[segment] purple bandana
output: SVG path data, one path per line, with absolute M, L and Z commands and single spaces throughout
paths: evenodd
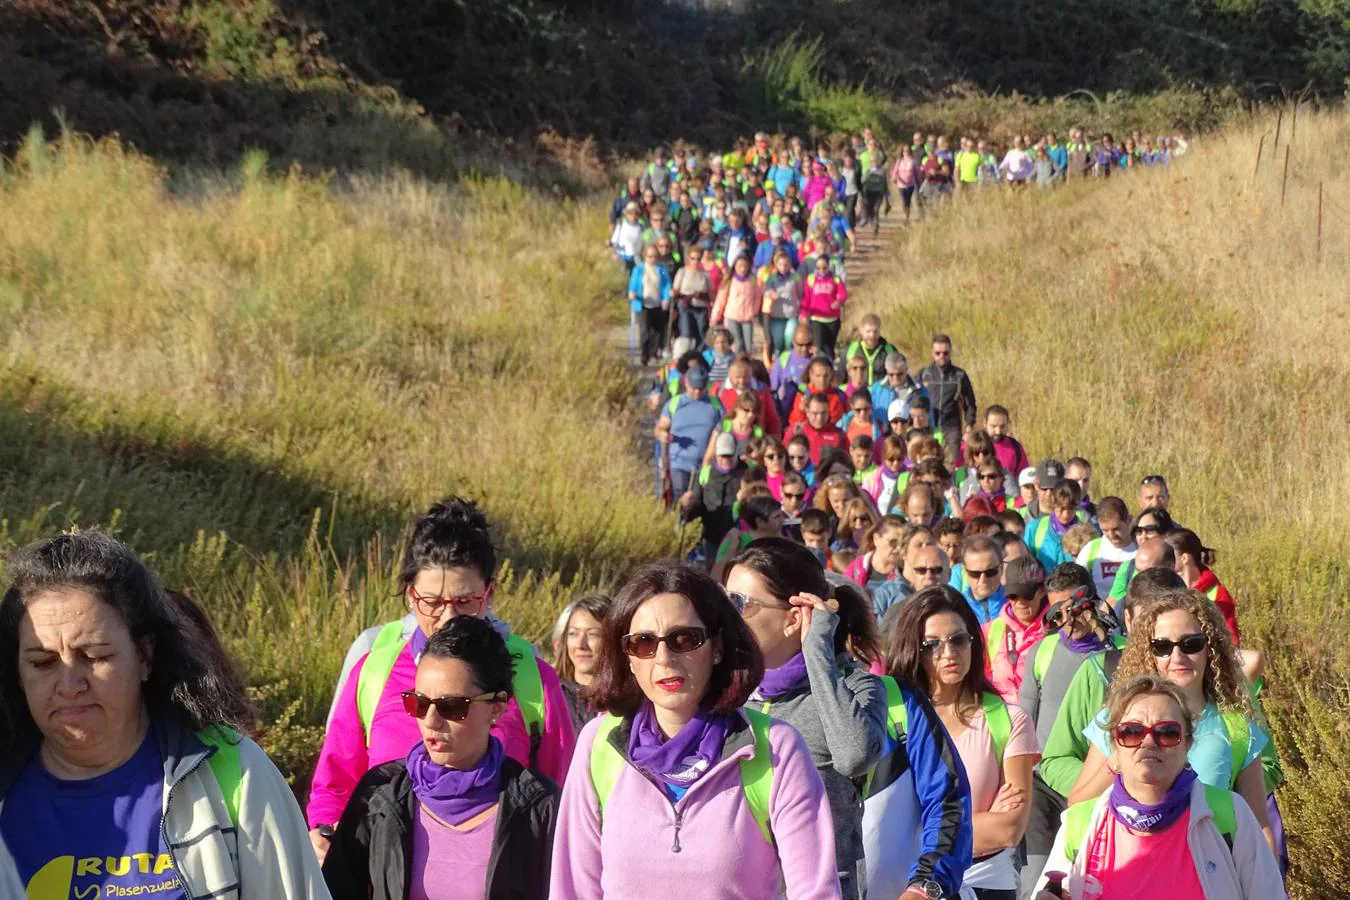
M 1163 831 L 1172 825 L 1189 806 L 1191 788 L 1198 775 L 1188 767 L 1181 772 L 1161 802 L 1154 804 L 1144 804 L 1134 799 L 1127 791 L 1119 774 L 1115 776 L 1108 802 L 1110 810 L 1117 820 L 1133 831 L 1151 834 Z
M 407 756 L 407 766 L 414 793 L 420 802 L 432 815 L 452 825 L 457 825 L 479 814 L 499 801 L 501 789 L 500 776 L 504 753 L 503 746 L 496 737 L 490 737 L 487 751 L 479 762 L 471 769 L 461 770 L 439 765 L 432 761 L 424 742 L 419 741 Z
M 409 645 L 412 655 L 415 664 L 419 662 L 421 657 L 425 650 L 429 640 L 426 634 L 422 630 L 420 626 L 415 626 L 409 641 Z
M 1087 655 L 1106 649 L 1107 642 L 1094 631 L 1082 638 L 1078 639 L 1072 638 L 1065 632 L 1061 632 L 1061 644 L 1067 649 L 1076 654 Z
M 634 717 L 628 748 L 629 760 L 650 776 L 668 785 L 688 787 L 706 773 L 721 756 L 723 744 L 731 728 L 731 716 L 713 714 L 703 708 L 672 738 L 666 739 L 660 731 L 651 702 L 644 702 Z
M 881 465 L 881 470 L 885 478 L 890 480 L 894 480 L 898 478 L 900 472 L 904 470 L 904 466 L 902 463 L 902 468 L 899 470 L 893 470 L 884 461 Z
M 760 695 L 770 701 L 786 695 L 807 680 L 807 670 L 803 652 L 800 651 L 782 666 L 766 670 L 758 689 Z
M 1061 524 L 1056 516 L 1052 512 L 1049 516 L 1052 528 L 1052 529 L 1057 536 L 1062 537 L 1073 526 Z

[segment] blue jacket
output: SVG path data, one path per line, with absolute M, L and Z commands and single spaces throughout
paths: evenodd
M 628 293 L 637 293 L 637 299 L 634 303 L 640 303 L 644 300 L 643 293 L 643 285 L 645 262 L 634 266 L 628 286 Z M 669 302 L 671 298 L 671 288 L 672 282 L 671 277 L 665 266 L 657 264 L 660 275 L 659 298 L 661 302 Z
M 963 595 L 974 612 L 981 625 L 985 625 L 999 616 L 1006 602 L 1005 590 L 1002 586 L 992 595 L 983 601 L 975 600 L 967 579 L 967 583 L 962 590 Z
M 873 404 L 873 419 L 885 432 L 889 430 L 888 410 L 890 405 L 898 396 L 897 391 L 883 380 L 876 380 L 869 389 Z M 920 395 L 931 398 L 926 388 L 922 384 L 915 382 L 911 375 L 910 384 L 914 387 L 907 394 L 899 399 L 907 400 L 916 395 Z
M 798 174 L 791 166 L 774 166 L 769 169 L 767 178 L 774 183 L 773 190 L 781 196 L 785 195 L 787 186 L 795 184 L 799 186 L 800 179 Z
M 1029 549 L 1041 563 L 1047 573 L 1060 563 L 1073 561 L 1071 557 L 1064 551 L 1060 537 L 1055 531 L 1048 516 L 1042 516 L 1027 522 L 1023 538 Z
M 956 897 L 972 856 L 973 840 L 970 785 L 959 755 L 933 707 L 922 693 L 900 686 L 908 721 L 903 741 L 887 737 L 881 760 L 874 770 L 864 803 L 863 830 L 869 896 L 897 897 L 910 885 L 930 879 L 942 885 L 945 896 Z
M 797 249 L 791 242 L 784 240 L 780 243 L 776 243 L 771 240 L 759 244 L 756 249 L 753 262 L 753 270 L 757 271 L 761 268 L 771 263 L 774 254 L 780 246 L 788 253 L 793 270 L 797 269 L 799 265 L 799 259 Z
M 672 440 L 669 446 L 670 468 L 695 474 L 701 468 L 703 456 L 709 439 L 724 417 L 722 407 L 715 398 L 709 397 L 697 401 L 684 393 L 671 399 L 662 412 L 662 417 L 669 420 Z

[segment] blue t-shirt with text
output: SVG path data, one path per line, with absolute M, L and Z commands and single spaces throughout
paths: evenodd
M 130 760 L 115 770 L 87 780 L 67 781 L 49 774 L 35 753 L 6 796 L 0 820 L 0 834 L 13 856 L 30 900 L 85 900 L 89 898 L 139 897 L 154 900 L 184 900 L 185 895 L 162 837 L 163 764 L 154 736 L 150 733 Z

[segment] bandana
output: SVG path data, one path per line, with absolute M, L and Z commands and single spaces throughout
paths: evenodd
M 800 651 L 783 665 L 766 671 L 758 689 L 759 694 L 765 698 L 771 700 L 787 695 L 807 680 L 807 672 L 804 654 Z
M 713 714 L 703 708 L 673 737 L 666 739 L 658 727 L 651 702 L 644 702 L 634 717 L 627 753 L 631 762 L 650 776 L 668 785 L 688 787 L 706 773 L 721 755 L 724 742 L 731 729 L 731 716 Z
M 1152 834 L 1164 831 L 1174 823 L 1189 806 L 1191 787 L 1197 779 L 1197 773 L 1188 767 L 1181 772 L 1161 802 L 1154 804 L 1144 804 L 1132 798 L 1124 786 L 1121 774 L 1115 776 L 1108 800 L 1109 809 L 1118 821 L 1134 831 Z
M 505 753 L 502 745 L 496 737 L 490 737 L 487 752 L 473 768 L 462 770 L 440 765 L 431 760 L 424 742 L 419 741 L 407 756 L 407 768 L 411 779 L 413 791 L 421 804 L 436 817 L 453 825 L 457 825 L 479 814 L 499 801 L 501 790 L 501 768 Z

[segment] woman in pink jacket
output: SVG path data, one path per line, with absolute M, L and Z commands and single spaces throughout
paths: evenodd
M 724 324 L 731 333 L 737 355 L 749 356 L 753 347 L 754 323 L 760 314 L 763 303 L 762 287 L 752 272 L 752 259 L 743 253 L 735 259 L 730 277 L 724 280 L 718 293 L 711 320 L 714 325 Z
M 452 495 L 434 505 L 414 523 L 399 575 L 399 585 L 414 620 L 397 620 L 381 627 L 369 652 L 360 658 L 340 688 L 315 771 L 307 812 L 313 842 L 321 861 L 326 854 L 333 829 L 361 778 L 373 767 L 403 757 L 422 740 L 417 721 L 405 713 L 402 692 L 413 690 L 418 660 L 431 635 L 457 615 L 486 618 L 492 603 L 496 558 L 486 519 L 473 503 Z M 569 709 L 555 669 L 536 657 L 533 647 L 521 637 L 503 635 L 516 662 L 512 696 L 492 731 L 509 757 L 559 783 L 567 771 L 575 741 Z
M 810 325 L 814 345 L 819 353 L 833 360 L 841 324 L 842 310 L 847 299 L 847 288 L 843 280 L 832 272 L 830 256 L 823 253 L 815 258 L 815 271 L 806 278 L 800 317 Z
M 586 900 L 677 892 L 687 897 L 745 900 L 840 898 L 830 811 L 824 786 L 801 735 L 787 724 L 741 708 L 764 674 L 763 661 L 754 638 L 722 589 L 707 576 L 672 561 L 644 567 L 619 593 L 605 622 L 601 658 L 591 697 L 609 713 L 584 727 L 562 797 L 554 847 L 550 892 L 551 900 Z

